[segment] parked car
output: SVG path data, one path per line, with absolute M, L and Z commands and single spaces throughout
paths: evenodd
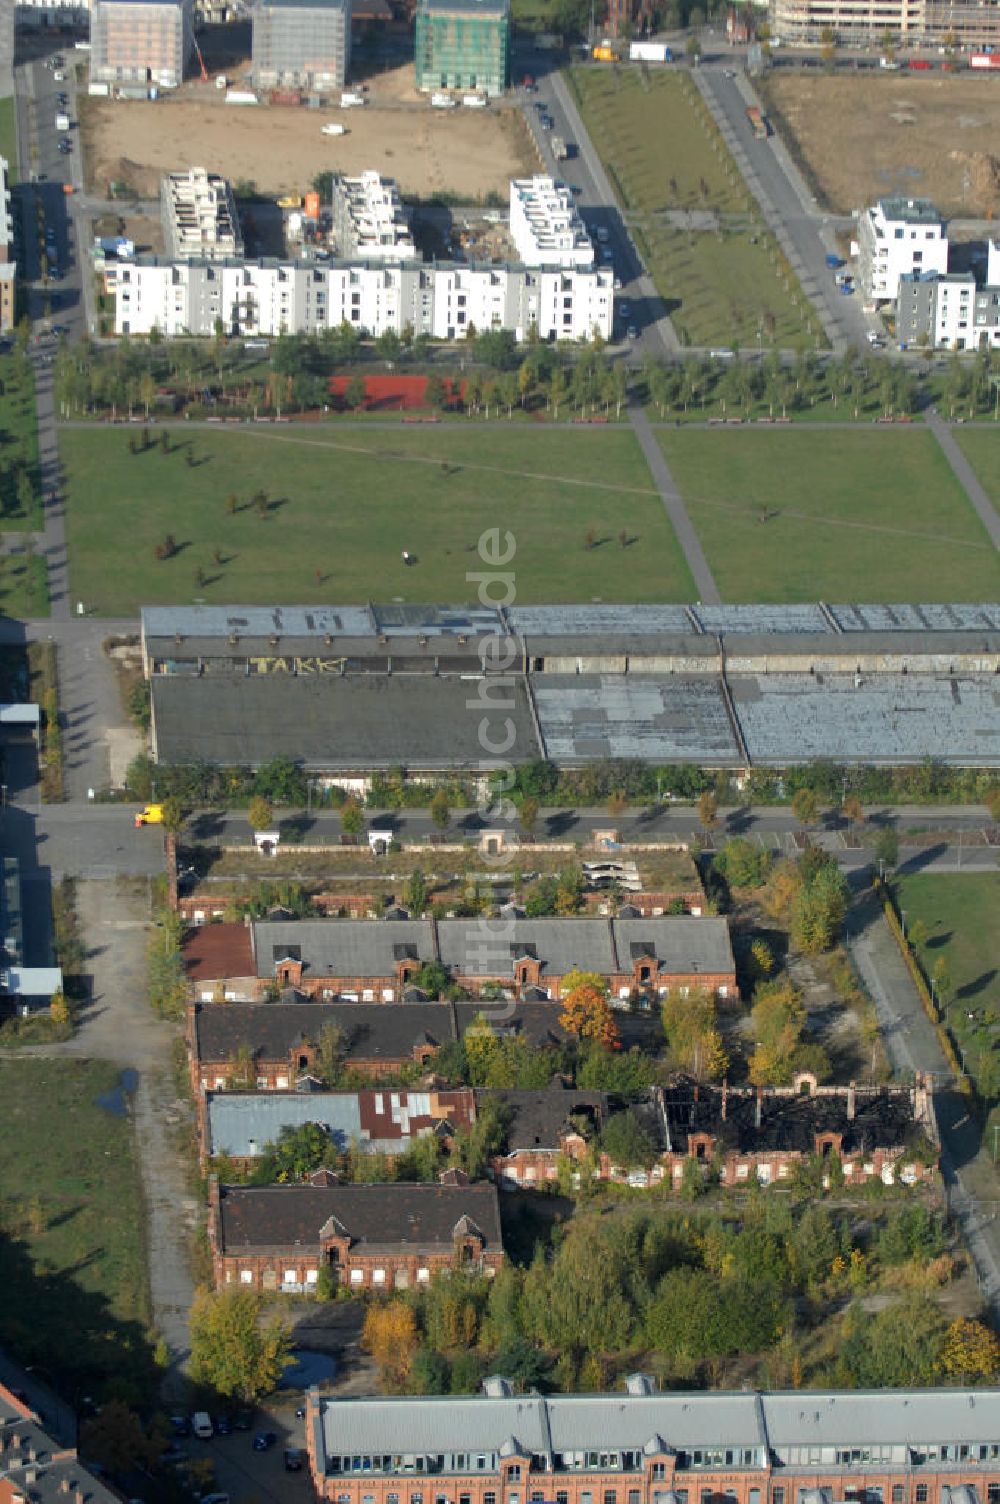
M 638 337 L 638 331 L 635 325 L 629 325 L 627 331 L 627 337 L 629 341 L 635 341 Z
M 195 1436 L 201 1439 L 209 1439 L 215 1434 L 211 1418 L 206 1411 L 193 1412 L 191 1419 L 191 1428 Z
M 269 1450 L 277 1442 L 277 1437 L 275 1433 L 270 1431 L 260 1431 L 254 1434 L 252 1445 L 255 1451 L 262 1452 Z
M 246 1409 L 242 1409 L 237 1411 L 234 1417 L 234 1425 L 237 1430 L 244 1431 L 248 1431 L 252 1429 L 253 1419 L 252 1411 Z
M 226 1414 L 221 1414 L 214 1417 L 215 1434 L 222 1436 L 231 1434 L 233 1427 L 232 1419 Z
M 285 1470 L 289 1472 L 298 1472 L 302 1470 L 303 1464 L 303 1458 L 301 1449 L 297 1448 L 286 1448 L 284 1454 L 284 1462 Z
M 173 1414 L 169 1416 L 169 1423 L 174 1435 L 178 1437 L 183 1437 L 189 1435 L 190 1431 L 190 1424 L 188 1418 L 182 1414 Z M 56 326 L 53 326 L 53 332 L 56 332 Z

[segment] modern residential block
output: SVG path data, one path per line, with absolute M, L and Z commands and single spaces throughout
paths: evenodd
M 257 0 L 252 12 L 252 69 L 254 84 L 261 88 L 325 90 L 340 88 L 345 82 L 350 66 L 352 0 Z
M 197 256 L 210 262 L 242 255 L 243 245 L 232 188 L 227 180 L 202 168 L 192 167 L 187 172 L 166 174 L 161 180 L 161 215 L 166 245 L 171 256 L 182 257 Z
M 181 83 L 194 45 L 193 18 L 193 0 L 93 0 L 91 15 L 91 80 L 113 83 L 151 83 L 173 88 Z
M 510 0 L 419 0 L 416 13 L 415 56 L 417 88 L 425 92 L 446 89 L 478 91 L 494 97 L 502 94 L 509 84 L 510 58 Z
M 941 215 L 928 199 L 883 198 L 861 213 L 857 218 L 858 282 L 866 298 L 877 303 L 895 301 L 901 276 L 907 274 L 946 273 L 948 266 L 948 242 L 946 225 Z
M 831 30 L 843 45 L 881 43 L 886 33 L 905 46 L 946 44 L 964 48 L 979 48 L 1000 42 L 1000 9 L 988 0 L 960 0 L 953 5 L 944 0 L 770 0 L 770 22 L 774 37 L 785 44 L 819 44 L 826 29 Z
M 9 164 L 5 158 L 0 157 L 0 332 L 7 333 L 15 326 L 15 298 L 16 264 L 13 258 L 13 237 L 9 180 Z
M 594 248 L 568 188 L 547 176 L 537 175 L 531 178 L 512 180 L 510 186 L 510 233 L 519 258 L 525 265 L 567 268 L 591 268 L 594 262 Z
M 406 261 L 416 259 L 418 253 L 395 181 L 374 171 L 366 171 L 357 176 L 334 175 L 332 189 L 332 226 L 339 255 L 344 259 Z

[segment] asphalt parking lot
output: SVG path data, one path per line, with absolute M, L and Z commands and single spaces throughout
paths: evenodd
M 233 1430 L 231 1434 L 200 1440 L 190 1434 L 179 1442 L 191 1461 L 209 1458 L 215 1465 L 215 1478 L 210 1490 L 228 1494 L 232 1504 L 249 1504 L 253 1501 L 272 1501 L 276 1504 L 307 1504 L 315 1498 L 306 1464 L 298 1474 L 286 1471 L 284 1464 L 285 1447 L 304 1448 L 304 1421 L 294 1416 L 299 1398 L 292 1397 L 254 1412 L 253 1430 L 247 1431 Z M 266 1453 L 253 1450 L 253 1437 L 259 1431 L 274 1431 L 277 1442 Z

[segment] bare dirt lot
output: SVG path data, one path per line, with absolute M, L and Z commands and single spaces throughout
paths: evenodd
M 425 102 L 405 102 L 412 90 L 412 66 L 379 77 L 371 91 L 372 103 L 364 109 L 319 111 L 293 107 L 226 105 L 220 92 L 203 86 L 153 103 L 87 99 L 81 102 L 81 120 L 89 187 L 104 195 L 111 180 L 126 180 L 142 198 L 156 198 L 161 172 L 200 164 L 237 182 L 252 183 L 264 195 L 306 190 L 318 172 L 378 170 L 397 179 L 404 196 L 424 198 L 447 192 L 475 202 L 494 192 L 507 201 L 509 178 L 538 170 L 538 163 L 520 112 L 509 109 L 435 111 Z M 349 133 L 341 138 L 322 137 L 320 127 L 327 121 L 343 121 Z
M 777 125 L 793 135 L 821 202 L 844 214 L 885 194 L 931 197 L 943 212 L 971 218 L 988 217 L 1000 206 L 1000 82 L 994 78 L 976 79 L 961 75 L 817 76 L 772 73 L 766 83 L 766 96 Z

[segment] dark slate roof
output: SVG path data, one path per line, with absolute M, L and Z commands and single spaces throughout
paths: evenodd
M 516 680 L 494 701 L 499 708 L 468 709 L 476 687 L 459 675 L 448 677 L 429 674 L 364 675 L 155 675 L 151 681 L 158 761 L 170 764 L 204 761 L 216 764 L 258 766 L 277 756 L 288 756 L 308 769 L 332 770 L 405 765 L 412 768 L 479 767 L 484 759 L 480 723 L 486 716 L 492 741 L 505 744 L 509 716 L 515 728 L 513 758 L 526 762 L 542 756 L 522 681 Z
M 332 1023 L 344 1031 L 346 1060 L 403 1058 L 411 1055 L 414 1046 L 426 1039 L 440 1046 L 456 1038 L 452 1008 L 449 1004 L 421 1003 L 398 1005 L 354 1003 L 275 1003 L 202 1004 L 195 1009 L 195 1038 L 198 1059 L 207 1062 L 225 1062 L 243 1045 L 249 1046 L 258 1060 L 285 1060 L 296 1045 L 307 1040 L 316 1041 L 324 1026 Z
M 535 1003 L 488 1003 L 479 1001 L 454 1004 L 454 1009 L 461 1038 L 482 1014 L 498 1034 L 515 1034 L 525 1037 L 537 1048 L 568 1043 L 571 1036 L 559 1023 L 560 1004 L 550 1001 Z
M 428 920 L 398 920 L 305 919 L 288 921 L 258 921 L 254 927 L 258 977 L 273 977 L 275 963 L 290 954 L 303 960 L 303 976 L 370 977 L 394 977 L 398 958 L 397 948 L 403 945 L 410 947 L 405 953 L 421 963 L 434 959 L 433 927 Z
M 558 1149 L 561 1135 L 571 1117 L 581 1115 L 591 1118 L 598 1133 L 607 1116 L 608 1102 L 606 1093 L 553 1086 L 544 1090 L 480 1090 L 476 1092 L 477 1111 L 481 1112 L 491 1102 L 507 1109 L 508 1121 L 504 1139 L 506 1153 L 535 1149 Z
M 502 1250 L 498 1196 L 495 1186 L 484 1184 L 456 1186 L 394 1183 L 389 1184 L 318 1186 L 309 1184 L 262 1187 L 224 1186 L 220 1188 L 221 1245 L 225 1253 L 279 1251 L 301 1245 L 304 1249 L 319 1245 L 321 1229 L 333 1218 L 341 1225 L 353 1243 L 371 1252 L 452 1248 L 456 1226 L 464 1216 L 476 1225 L 489 1250 Z

